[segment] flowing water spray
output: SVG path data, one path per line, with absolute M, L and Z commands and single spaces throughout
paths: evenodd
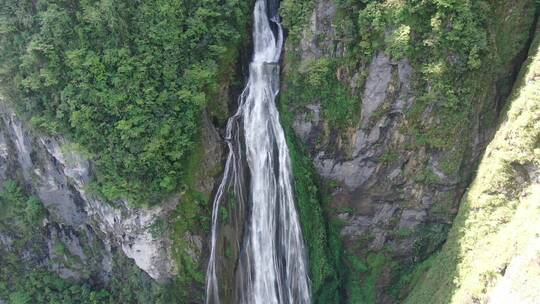
M 232 189 L 237 200 L 249 202 L 249 212 L 246 220 L 245 229 L 236 268 L 236 302 L 246 304 L 268 304 L 277 303 L 296 304 L 311 303 L 307 264 L 303 240 L 298 217 L 295 207 L 291 177 L 291 168 L 289 152 L 275 103 L 279 88 L 279 60 L 283 44 L 283 34 L 278 14 L 279 0 L 256 0 L 253 16 L 254 20 L 253 29 L 254 53 L 249 69 L 249 80 L 239 99 L 239 109 L 229 120 L 226 129 L 226 139 L 229 150 L 224 175 L 213 202 L 211 250 L 206 276 L 206 304 L 220 304 L 220 298 L 216 256 L 218 233 L 219 208 L 225 194 Z M 249 169 L 249 188 L 246 192 L 242 185 L 245 180 L 242 165 L 245 161 Z

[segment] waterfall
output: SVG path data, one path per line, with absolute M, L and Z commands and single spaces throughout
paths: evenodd
M 278 14 L 279 0 L 257 0 L 253 12 L 253 30 L 254 52 L 249 68 L 249 79 L 245 88 L 240 97 L 238 110 L 228 121 L 226 129 L 226 140 L 229 150 L 223 177 L 213 201 L 212 225 L 209 262 L 206 275 L 206 304 L 220 304 L 220 292 L 218 278 L 218 264 L 216 259 L 219 219 L 219 208 L 227 193 L 232 190 L 238 201 L 247 202 L 248 210 L 240 251 L 236 267 L 236 302 L 246 304 L 269 304 L 276 303 L 299 304 L 311 302 L 307 263 L 301 229 L 295 206 L 292 184 L 289 152 L 275 103 L 279 88 L 279 60 L 283 44 L 283 33 Z M 249 180 L 245 178 L 244 162 L 248 168 Z M 248 187 L 243 186 L 248 181 Z

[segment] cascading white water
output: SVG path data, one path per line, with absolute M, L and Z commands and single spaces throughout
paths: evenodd
M 289 152 L 275 103 L 279 88 L 279 60 L 283 43 L 283 34 L 277 10 L 279 0 L 257 0 L 253 11 L 254 23 L 253 28 L 254 54 L 249 70 L 249 79 L 245 89 L 241 96 L 238 111 L 228 121 L 226 133 L 229 152 L 223 179 L 214 198 L 212 220 L 211 252 L 206 277 L 206 303 L 220 303 L 216 256 L 218 218 L 220 203 L 228 187 L 232 184 L 238 195 L 242 195 L 242 191 L 237 191 L 242 178 L 241 165 L 243 155 L 248 166 L 250 177 L 249 193 L 250 211 L 247 221 L 240 255 L 237 262 L 237 302 L 246 304 L 299 303 L 310 303 L 311 299 L 305 250 L 298 217 L 295 207 L 291 177 L 291 168 Z M 242 154 L 239 132 L 243 132 L 245 150 Z M 243 123 L 242 129 L 239 122 Z

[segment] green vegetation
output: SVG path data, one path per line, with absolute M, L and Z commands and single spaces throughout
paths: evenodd
M 16 182 L 8 180 L 3 184 L 3 189 L 0 193 L 0 235 L 8 243 L 0 245 L 0 299 L 8 301 L 13 304 L 54 303 L 86 303 L 90 304 L 107 303 L 175 303 L 181 298 L 173 293 L 178 287 L 170 288 L 171 283 L 158 286 L 152 279 L 126 258 L 116 257 L 113 261 L 113 275 L 106 287 L 92 285 L 93 280 L 85 280 L 77 282 L 61 278 L 56 274 L 48 270 L 43 264 L 44 259 L 47 255 L 47 241 L 53 241 L 53 251 L 64 258 L 48 260 L 49 266 L 56 263 L 63 265 L 70 268 L 74 259 L 79 257 L 70 255 L 66 245 L 58 240 L 47 240 L 49 225 L 55 225 L 48 216 L 48 212 L 37 198 L 27 196 Z M 91 258 L 92 252 L 100 249 L 87 247 L 82 243 L 84 252 L 87 258 Z M 88 268 L 80 270 L 83 276 L 90 272 L 91 262 L 87 261 L 84 265 Z M 85 236 L 81 235 L 79 239 L 84 240 Z M 80 266 L 81 260 L 76 261 Z
M 284 25 L 288 32 L 288 40 L 294 43 L 298 43 L 301 36 L 301 32 L 311 15 L 316 2 L 315 0 L 304 0 L 300 1 L 290 0 L 282 0 L 280 7 L 280 14 L 283 18 L 284 22 Z
M 287 140 L 293 169 L 295 196 L 304 238 L 307 248 L 311 284 L 314 303 L 324 304 L 329 303 L 341 303 L 343 295 L 341 291 L 342 285 L 341 279 L 345 270 L 341 267 L 342 255 L 342 247 L 337 227 L 328 221 L 323 210 L 321 195 L 317 186 L 318 180 L 312 164 L 310 160 L 302 149 L 301 143 L 298 142 L 290 126 L 292 122 L 290 113 L 281 108 L 280 112 L 285 114 L 282 118 Z
M 34 197 L 26 197 L 17 183 L 11 180 L 7 180 L 3 186 L 3 190 L 0 194 L 0 208 L 2 212 L 0 215 L 0 227 L 11 232 L 16 232 L 18 231 L 28 235 L 31 233 L 26 233 L 35 229 L 46 214 L 46 210 L 38 199 Z M 18 229 L 24 229 L 21 231 Z
M 4 299 L 8 299 L 10 304 L 53 303 L 86 303 L 90 304 L 107 303 L 110 297 L 109 293 L 105 290 L 94 290 L 89 286 L 70 283 L 47 271 L 32 271 L 14 279 L 8 285 L 4 283 L 0 283 L 0 293 Z
M 397 275 L 394 276 L 394 280 L 389 290 L 389 294 L 395 299 L 403 299 L 409 294 L 411 289 L 418 284 L 419 280 L 422 279 L 425 274 L 433 265 L 433 261 L 436 259 L 437 253 L 430 255 L 429 258 L 419 263 L 406 265 L 402 265 L 396 269 Z
M 509 110 L 494 139 L 488 147 L 481 163 L 476 177 L 465 197 L 449 234 L 448 239 L 441 252 L 432 258 L 432 267 L 424 274 L 417 279 L 418 283 L 407 299 L 407 303 L 458 303 L 487 302 L 490 293 L 504 274 L 510 262 L 517 256 L 525 254 L 537 241 L 540 234 L 538 223 L 540 216 L 540 188 L 529 176 L 540 169 L 540 84 L 538 78 L 540 71 L 540 28 L 537 27 L 536 39 L 531 50 L 529 59 L 514 90 L 509 106 Z M 540 282 L 538 276 L 532 268 L 527 271 L 520 271 L 518 277 L 513 278 L 512 286 L 514 290 L 525 292 L 535 290 Z M 497 298 L 503 302 L 516 301 L 516 297 L 507 299 Z
M 198 140 L 195 152 L 188 162 L 185 164 L 186 172 L 185 186 L 181 194 L 180 202 L 169 218 L 169 221 L 167 225 L 170 229 L 170 235 L 173 245 L 173 257 L 178 268 L 178 274 L 174 280 L 176 298 L 189 302 L 187 299 L 193 299 L 193 301 L 202 301 L 204 294 L 204 273 L 201 268 L 203 266 L 193 258 L 194 254 L 199 255 L 191 243 L 189 237 L 194 234 L 201 235 L 206 235 L 209 231 L 211 208 L 209 205 L 209 198 L 196 187 L 196 181 L 199 180 L 213 178 L 204 168 L 201 164 L 204 156 L 202 143 Z
M 108 199 L 126 198 L 134 202 L 155 203 L 180 185 L 185 174 L 183 163 L 191 156 L 199 129 L 201 112 L 218 94 L 222 80 L 226 82 L 234 67 L 237 56 L 237 48 L 245 32 L 252 1 L 227 0 L 181 1 L 168 0 L 150 1 L 92 1 L 80 0 L 32 1 L 6 0 L 0 6 L 0 80 L 3 94 L 13 100 L 17 109 L 43 130 L 50 132 L 62 132 L 93 154 L 97 167 L 96 182 L 98 191 Z
M 514 2 L 431 0 L 419 1 L 397 0 L 368 1 L 334 0 L 337 10 L 332 22 L 333 33 L 311 33 L 307 24 L 317 1 L 284 1 L 282 6 L 284 23 L 290 30 L 288 53 L 284 82 L 285 86 L 281 100 L 282 115 L 293 116 L 295 112 L 306 112 L 301 108 L 307 104 L 320 102 L 327 136 L 327 128 L 333 128 L 342 133 L 349 132 L 348 127 L 355 127 L 359 116 L 362 90 L 368 67 L 376 53 L 383 52 L 394 61 L 407 59 L 415 71 L 411 83 L 415 98 L 413 105 L 406 113 L 401 131 L 411 142 L 405 144 L 408 150 L 440 151 L 440 162 L 443 173 L 457 178 L 461 183 L 462 164 L 470 150 L 473 121 L 480 120 L 480 128 L 496 127 L 502 98 L 508 95 L 514 79 L 512 73 L 530 37 L 530 31 L 538 6 L 534 0 Z M 391 274 L 392 287 L 384 292 L 400 300 L 410 291 L 411 285 L 420 280 L 432 264 L 434 258 L 429 256 L 440 247 L 447 237 L 448 224 L 434 224 L 410 231 L 397 231 L 395 237 L 406 237 L 410 234 L 416 238 L 413 261 L 399 265 L 390 265 L 388 269 L 381 268 L 374 257 L 381 253 L 362 250 L 347 250 L 342 259 L 355 276 L 347 278 L 348 302 L 353 303 L 373 303 L 378 280 Z M 306 59 L 297 54 L 300 38 L 317 45 L 320 39 L 314 35 L 332 35 L 333 45 L 328 39 L 319 45 L 323 54 L 315 59 Z M 436 203 L 433 216 L 447 222 L 453 218 L 452 205 L 454 198 L 451 194 L 447 200 Z M 432 170 L 425 169 L 416 174 L 415 181 L 428 187 L 435 187 L 441 180 Z M 397 154 L 390 149 L 378 159 L 383 165 L 390 165 Z M 375 121 L 388 113 L 389 107 L 386 101 L 372 114 Z M 434 301 L 416 299 L 410 303 L 431 303 Z M 323 22 L 317 24 L 317 30 L 324 26 Z M 367 128 L 374 127 L 371 120 Z M 345 50 L 344 55 L 335 50 Z M 393 260 L 387 256 L 389 265 Z
M 510 4 L 490 3 L 486 1 L 365 1 L 335 0 L 338 10 L 332 26 L 337 30 L 337 39 L 348 50 L 343 58 L 324 57 L 310 63 L 306 69 L 291 67 L 284 100 L 292 105 L 321 100 L 326 113 L 325 119 L 331 126 L 340 121 L 349 121 L 360 113 L 358 95 L 347 94 L 347 85 L 338 81 L 340 70 L 357 70 L 370 62 L 373 54 L 378 51 L 383 51 L 394 59 L 408 58 L 417 71 L 415 89 L 418 97 L 407 117 L 411 128 L 407 131 L 415 135 L 418 144 L 440 149 L 448 149 L 457 144 L 447 138 L 463 139 L 459 146 L 465 146 L 469 130 L 468 123 L 475 108 L 481 105 L 482 99 L 487 93 L 487 84 L 510 63 L 521 50 L 518 46 L 524 45 L 529 36 L 528 28 L 535 10 L 533 1 L 520 3 L 517 8 L 511 11 L 512 16 L 506 16 Z M 292 36 L 296 38 L 299 28 L 307 22 L 313 6 L 313 0 L 284 2 L 283 13 L 285 24 L 291 27 Z M 431 121 L 422 120 L 422 114 L 429 110 L 437 116 Z M 501 17 L 512 21 L 502 26 Z M 293 54 L 290 63 L 297 66 Z M 519 19 L 514 14 L 526 14 Z M 293 45 L 298 43 L 297 39 L 292 39 Z
M 376 253 L 372 252 L 362 259 L 350 253 L 347 256 L 347 264 L 349 267 L 349 278 L 347 282 L 347 286 L 348 296 L 347 303 L 376 303 L 376 285 L 378 282 L 380 276 L 385 272 L 390 271 L 396 267 L 396 262 L 389 259 L 384 253 L 380 252 Z
M 291 76 L 284 80 L 287 84 L 287 89 L 284 93 L 282 99 L 288 104 L 295 108 L 309 103 L 320 102 L 324 119 L 331 125 L 342 129 L 354 124 L 358 121 L 360 112 L 360 98 L 352 95 L 348 86 L 340 82 L 336 77 L 336 69 L 339 65 L 337 60 L 333 60 L 326 58 L 311 61 L 306 67 L 304 71 L 299 73 L 286 74 L 286 76 Z M 289 54 L 289 60 L 296 60 L 292 54 Z

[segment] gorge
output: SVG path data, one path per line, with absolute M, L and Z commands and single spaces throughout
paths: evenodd
M 539 178 L 540 166 L 539 3 L 533 0 L 500 1 L 406 0 L 311 0 L 97 1 L 1 0 L 0 5 L 0 303 L 319 303 L 323 304 L 402 303 L 539 303 Z

